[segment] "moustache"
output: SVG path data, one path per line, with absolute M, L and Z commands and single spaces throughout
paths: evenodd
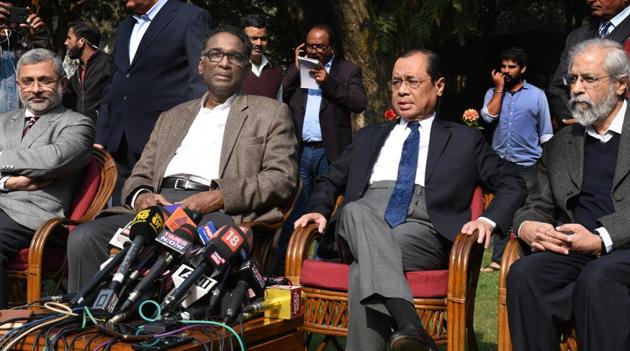
M 594 104 L 592 100 L 590 98 L 582 96 L 574 96 L 576 97 L 572 97 L 569 101 L 569 104 L 573 107 L 578 104 L 585 104 L 589 107 L 587 108 L 592 108 Z

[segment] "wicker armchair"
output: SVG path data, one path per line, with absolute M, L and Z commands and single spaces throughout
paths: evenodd
M 451 351 L 469 349 L 478 350 L 473 324 L 475 295 L 483 251 L 483 246 L 476 243 L 477 234 L 471 236 L 459 234 L 454 241 L 450 256 L 449 270 L 438 271 L 406 272 L 414 297 L 414 303 L 427 332 L 432 336 L 438 345 L 447 345 L 447 350 Z M 309 340 L 312 333 L 324 334 L 325 336 L 317 350 L 323 350 L 330 341 L 338 350 L 342 349 L 337 340 L 336 336 L 346 336 L 348 319 L 347 282 L 348 265 L 309 259 L 312 255 L 314 244 L 322 238 L 314 223 L 303 228 L 299 228 L 292 234 L 287 253 L 285 275 L 295 284 L 301 284 L 306 298 L 304 308 L 304 328 L 308 335 Z M 472 217 L 477 219 L 483 208 L 483 198 L 481 189 L 477 189 L 471 204 Z
M 511 265 L 520 258 L 520 246 L 517 238 L 512 238 L 507 244 L 504 250 L 499 278 L 498 305 L 498 351 L 511 351 L 512 349 L 507 313 L 506 298 L 507 291 L 506 284 L 506 279 Z M 575 338 L 575 329 L 573 328 L 570 336 L 567 336 L 559 345 L 560 351 L 577 351 L 577 342 Z
M 56 280 L 56 290 L 60 289 L 67 267 L 65 245 L 61 248 L 45 247 L 51 240 L 56 239 L 65 243 L 69 234 L 78 224 L 94 219 L 97 213 L 104 208 L 113 191 L 117 176 L 115 163 L 109 154 L 104 150 L 94 147 L 92 159 L 85 169 L 80 183 L 74 196 L 71 214 L 66 218 L 54 218 L 48 221 L 35 232 L 29 248 L 20 250 L 15 258 L 7 262 L 7 272 L 10 282 L 13 287 L 21 285 L 19 281 L 27 280 L 26 302 L 31 303 L 41 298 L 42 284 L 42 279 L 46 278 Z M 23 290 L 19 288 L 10 290 L 18 292 L 18 296 L 10 296 L 12 305 L 19 304 L 24 301 Z

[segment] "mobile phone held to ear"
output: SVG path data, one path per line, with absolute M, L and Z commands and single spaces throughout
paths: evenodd
M 8 23 L 25 24 L 27 23 L 27 19 L 29 15 L 29 10 L 25 7 L 16 7 L 12 6 L 6 8 L 9 13 L 7 17 L 7 21 Z
M 155 340 L 148 340 L 132 344 L 132 348 L 137 351 L 146 351 L 167 350 L 193 342 L 193 337 L 183 336 L 170 336 L 168 337 L 162 338 Z

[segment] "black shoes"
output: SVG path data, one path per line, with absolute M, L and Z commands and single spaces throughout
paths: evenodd
M 417 331 L 411 331 L 401 330 L 392 334 L 389 340 L 388 346 L 390 351 L 436 351 L 438 350 L 436 345 L 432 338 L 423 332 L 421 336 Z

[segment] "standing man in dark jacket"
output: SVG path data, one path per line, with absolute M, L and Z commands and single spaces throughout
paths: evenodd
M 76 103 L 71 106 L 74 110 L 91 118 L 96 120 L 103 97 L 103 90 L 109 78 L 111 69 L 109 55 L 101 51 L 98 46 L 100 43 L 101 35 L 99 29 L 93 23 L 87 22 L 74 22 L 68 30 L 67 37 L 64 44 L 71 59 L 80 59 L 79 67 L 71 79 L 70 93 L 76 99 Z
M 569 88 L 563 84 L 563 78 L 567 73 L 569 66 L 569 54 L 571 49 L 578 43 L 591 39 L 601 37 L 618 42 L 625 47 L 626 40 L 630 37 L 630 7 L 629 8 L 630 0 L 586 0 L 587 4 L 591 7 L 591 13 L 594 18 L 589 24 L 582 26 L 571 32 L 568 36 L 556 71 L 547 91 L 551 116 L 557 122 L 559 127 L 574 123 L 571 113 L 568 106 L 569 96 Z
M 283 99 L 290 107 L 296 127 L 297 136 L 301 144 L 300 172 L 304 197 L 308 199 L 313 181 L 318 175 L 327 172 L 329 164 L 337 159 L 343 149 L 352 142 L 350 112 L 361 113 L 366 107 L 367 99 L 363 85 L 360 67 L 335 55 L 333 33 L 331 28 L 325 25 L 317 25 L 308 32 L 305 42 L 295 49 L 295 66 L 290 67 L 283 81 Z M 317 59 L 321 64 L 320 69 L 311 72 L 320 89 L 300 89 L 298 58 L 305 52 L 309 58 Z
M 211 20 L 209 13 L 198 7 L 175 0 L 127 0 L 125 4 L 130 13 L 118 26 L 112 56 L 112 76 L 110 82 L 106 87 L 96 129 L 96 143 L 108 149 L 116 162 L 118 169 L 118 179 L 113 197 L 113 204 L 120 204 L 120 190 L 138 159 L 160 114 L 178 104 L 200 97 L 208 89 L 198 71 L 199 56 L 202 49 L 203 40 L 210 28 Z

